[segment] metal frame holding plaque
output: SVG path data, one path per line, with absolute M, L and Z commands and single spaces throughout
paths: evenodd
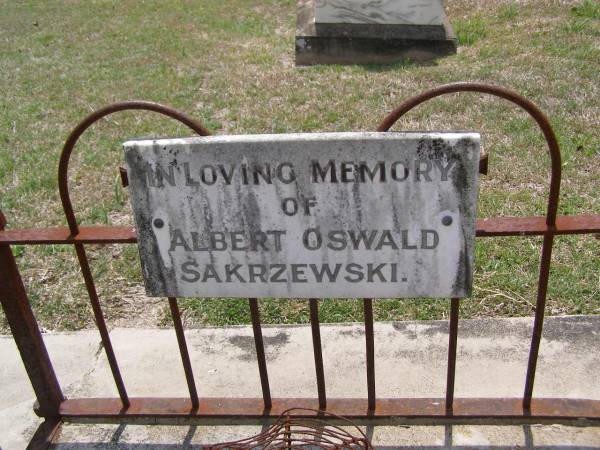
M 127 141 L 124 146 L 146 292 L 151 296 L 188 297 L 368 298 L 469 297 L 472 283 L 480 135 L 473 133 L 387 133 L 330 133 L 226 136 Z

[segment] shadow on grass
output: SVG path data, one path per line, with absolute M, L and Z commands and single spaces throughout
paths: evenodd
M 420 61 L 408 59 L 405 59 L 394 63 L 384 64 L 358 64 L 355 66 L 359 67 L 368 72 L 375 73 L 380 73 L 391 72 L 400 70 L 404 70 L 421 67 L 436 67 L 439 65 L 437 59 Z
M 296 69 L 305 70 L 310 70 L 316 68 L 357 68 L 370 73 L 379 73 L 396 72 L 400 70 L 404 70 L 415 69 L 421 67 L 436 67 L 440 65 L 438 61 L 441 57 L 436 59 L 419 61 L 406 58 L 395 62 L 387 63 L 351 64 L 342 63 L 336 64 L 320 64 L 297 66 Z

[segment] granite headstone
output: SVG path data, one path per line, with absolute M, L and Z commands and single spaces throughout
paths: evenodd
M 443 0 L 299 0 L 296 40 L 296 64 L 303 65 L 326 63 L 387 63 L 407 58 L 417 60 L 425 60 L 456 53 L 456 39 L 445 14 Z

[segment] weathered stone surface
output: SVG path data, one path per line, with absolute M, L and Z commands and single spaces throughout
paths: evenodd
M 445 17 L 442 0 L 419 1 L 411 0 L 377 0 L 368 2 L 355 0 L 316 0 L 315 5 L 315 29 L 318 35 L 324 37 L 342 37 L 365 38 L 394 39 L 446 39 L 446 33 L 444 22 Z
M 354 0 L 299 0 L 298 5 L 296 40 L 296 65 L 329 64 L 356 64 L 391 63 L 406 59 L 417 61 L 425 61 L 456 53 L 457 41 L 443 10 L 443 3 L 439 0 L 427 0 L 421 3 L 389 0 L 362 2 Z
M 320 23 L 365 23 L 388 24 L 439 25 L 443 23 L 444 10 L 442 0 L 372 0 L 368 1 L 360 0 L 315 0 L 315 22 Z
M 320 298 L 339 297 L 468 297 L 472 283 L 473 249 L 479 149 L 479 135 L 472 133 L 322 133 L 309 134 L 230 136 L 133 141 L 124 144 L 143 270 L 149 295 L 166 296 Z

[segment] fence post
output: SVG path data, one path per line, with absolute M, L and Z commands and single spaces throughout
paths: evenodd
M 41 417 L 54 419 L 59 417 L 59 407 L 64 398 L 58 381 L 51 363 L 37 323 L 30 305 L 16 262 L 9 245 L 0 244 L 0 301 L 24 365 L 37 398 L 36 414 Z M 0 230 L 4 229 L 6 222 L 4 215 L 0 211 Z

